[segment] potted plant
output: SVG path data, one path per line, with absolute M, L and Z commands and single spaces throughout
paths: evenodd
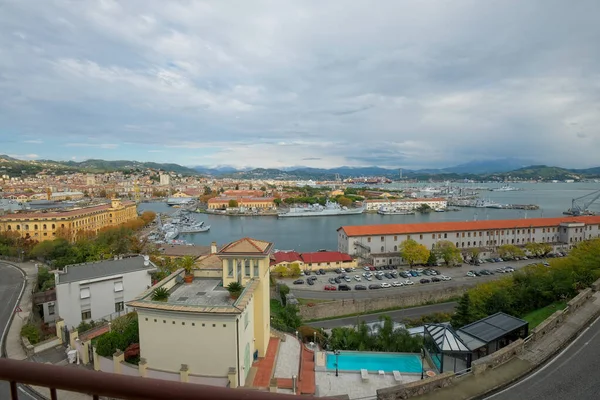
M 184 279 L 185 283 L 190 283 L 193 281 L 194 277 L 193 272 L 195 259 L 189 256 L 185 256 L 180 260 L 180 264 L 183 269 L 185 270 L 185 274 Z
M 152 292 L 152 296 L 151 297 L 152 301 L 159 301 L 166 302 L 168 299 L 170 295 L 169 290 L 163 287 L 159 287 Z
M 227 290 L 229 291 L 231 299 L 238 299 L 241 294 L 244 289 L 244 288 L 240 283 L 236 282 L 232 282 L 227 286 Z

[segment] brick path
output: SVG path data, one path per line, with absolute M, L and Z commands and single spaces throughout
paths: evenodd
M 274 370 L 280 339 L 271 336 L 265 357 L 255 362 L 253 366 L 256 367 L 256 374 L 254 378 L 253 385 L 256 388 L 268 388 Z

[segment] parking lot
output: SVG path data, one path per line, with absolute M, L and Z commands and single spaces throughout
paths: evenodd
M 315 275 L 313 271 L 309 276 L 302 276 L 296 279 L 286 278 L 277 280 L 289 286 L 292 292 L 299 298 L 322 299 L 332 299 L 366 297 L 384 297 L 392 291 L 413 290 L 417 288 L 435 290 L 441 286 L 455 286 L 473 285 L 480 281 L 485 281 L 499 278 L 508 274 L 509 267 L 516 270 L 532 263 L 545 263 L 546 259 L 529 259 L 516 261 L 488 262 L 483 263 L 478 266 L 464 264 L 460 267 L 449 267 L 441 266 L 432 268 L 439 274 L 433 275 L 427 275 L 425 271 L 430 267 L 413 267 L 412 271 L 408 266 L 388 270 L 384 269 L 367 271 L 361 268 L 343 273 L 338 273 L 334 271 L 325 271 L 324 275 Z M 403 277 L 399 273 L 408 273 L 409 271 L 413 272 L 409 278 Z M 347 285 L 347 290 L 339 290 L 339 285 Z M 313 279 L 313 285 L 306 284 L 309 277 Z M 372 273 L 369 281 L 364 274 Z M 382 274 L 381 279 L 375 278 L 377 273 Z M 298 280 L 302 280 L 303 284 L 293 284 Z M 377 289 L 369 287 L 371 285 L 380 285 Z M 365 287 L 359 290 L 355 289 L 357 285 Z M 421 283 L 421 279 L 427 279 L 428 283 Z M 339 283 L 329 280 L 338 278 Z M 497 272 L 498 269 L 504 269 L 506 272 Z M 384 275 L 394 273 L 391 278 Z M 475 272 L 468 275 L 469 270 Z M 343 279 L 344 274 L 349 280 Z M 416 271 L 418 276 L 412 276 Z M 357 275 L 360 280 L 355 279 Z

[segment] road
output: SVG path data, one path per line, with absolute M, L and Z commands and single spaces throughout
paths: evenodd
M 350 326 L 357 325 L 360 321 L 364 321 L 367 323 L 379 321 L 379 318 L 384 315 L 390 316 L 393 321 L 399 322 L 404 319 L 409 318 L 417 318 L 426 315 L 439 312 L 452 312 L 457 304 L 456 302 L 447 302 L 438 304 L 423 306 L 409 308 L 393 311 L 387 311 L 357 316 L 339 318 L 330 320 L 308 323 L 308 325 L 319 328 L 330 329 L 335 327 Z
M 531 375 L 502 391 L 485 398 L 492 400 L 511 400 L 518 399 L 537 400 L 558 399 L 595 400 L 599 398 L 600 386 L 597 370 L 600 357 L 600 323 L 597 318 L 590 327 L 555 358 Z
M 437 268 L 441 273 L 452 277 L 452 281 L 444 281 L 436 283 L 420 284 L 419 280 L 423 278 L 431 278 L 426 276 L 410 278 L 416 284 L 409 286 L 395 287 L 383 289 L 358 291 L 354 290 L 348 291 L 324 291 L 323 288 L 328 283 L 328 279 L 339 275 L 329 271 L 326 275 L 317 275 L 317 280 L 314 286 L 305 285 L 292 285 L 293 279 L 279 279 L 290 287 L 290 291 L 298 298 L 308 299 L 329 300 L 370 298 L 385 297 L 398 292 L 421 291 L 425 290 L 430 291 L 435 291 L 441 288 L 456 287 L 465 287 L 474 286 L 479 283 L 499 278 L 506 275 L 498 272 L 494 275 L 475 277 L 466 277 L 466 271 L 487 269 L 493 271 L 497 268 L 508 266 L 518 269 L 526 265 L 536 262 L 543 262 L 544 260 L 531 260 L 526 260 L 496 263 L 487 263 L 477 267 L 471 266 L 466 264 L 462 267 L 458 268 L 451 268 L 441 267 Z M 360 282 L 353 281 L 348 284 L 352 287 L 359 283 L 365 285 L 384 282 L 403 281 L 402 277 L 395 279 L 390 279 L 366 281 L 364 279 Z M 348 274 L 352 277 L 355 275 L 361 275 L 364 271 L 358 269 Z
M 4 263 L 0 262 L 0 343 L 2 351 L 2 355 L 4 355 L 4 341 L 8 332 L 8 324 L 16 306 L 24 283 L 24 279 L 20 271 L 13 267 L 9 266 Z M 0 381 L 0 400 L 10 400 L 10 388 L 8 383 L 4 381 Z M 29 396 L 21 387 L 19 392 L 22 399 L 33 399 L 33 397 Z

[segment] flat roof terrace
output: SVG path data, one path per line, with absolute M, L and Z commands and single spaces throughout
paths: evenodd
M 171 289 L 167 304 L 180 305 L 213 307 L 226 306 L 233 306 L 234 300 L 230 298 L 229 292 L 222 285 L 222 279 L 196 278 L 190 283 L 179 283 Z

